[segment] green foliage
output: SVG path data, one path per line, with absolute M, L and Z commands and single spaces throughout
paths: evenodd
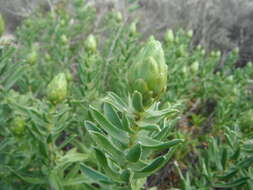
M 1 14 L 0 15 L 0 38 L 5 31 L 5 22 Z
M 225 58 L 219 50 L 208 52 L 201 46 L 194 47 L 191 42 L 193 32 L 180 30 L 176 32 L 168 30 L 162 43 L 152 37 L 145 41 L 136 28 L 137 22 L 127 23 L 121 13 L 116 11 L 109 12 L 98 23 L 96 19 L 96 10 L 81 0 L 72 2 L 62 1 L 54 5 L 49 12 L 38 10 L 31 18 L 27 18 L 17 30 L 15 43 L 2 46 L 0 50 L 0 187 L 4 189 L 79 190 L 103 189 L 108 190 L 139 190 L 146 186 L 147 177 L 157 172 L 168 164 L 172 165 L 172 172 L 177 182 L 166 188 L 195 189 L 213 189 L 217 188 L 238 189 L 252 189 L 252 113 L 252 93 L 249 88 L 253 74 L 252 64 L 248 64 L 245 68 L 236 69 L 234 65 L 238 54 L 237 50 L 229 52 Z M 136 1 L 129 1 L 133 10 L 138 8 Z

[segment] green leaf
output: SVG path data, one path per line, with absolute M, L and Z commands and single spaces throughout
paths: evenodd
M 144 177 L 148 176 L 152 174 L 161 168 L 164 164 L 166 160 L 167 159 L 163 156 L 161 156 L 157 158 L 151 162 L 151 163 L 140 170 L 139 171 L 135 171 L 134 176 L 134 178 Z
M 58 160 L 57 161 L 57 167 L 62 166 L 63 166 L 70 163 L 81 162 L 88 159 L 88 155 L 83 153 L 80 153 L 76 152 L 76 149 L 71 149 L 73 150 L 68 151 L 65 155 Z
M 130 123 L 126 115 L 124 114 L 123 113 L 122 120 L 122 124 L 123 128 L 126 132 L 133 133 L 135 132 L 131 129 Z
M 169 132 L 170 132 L 174 125 L 175 127 L 176 123 L 177 125 L 178 119 L 179 118 L 175 119 L 167 123 L 166 124 L 164 120 L 164 122 L 162 130 L 157 134 L 155 134 L 157 135 L 153 138 L 157 140 L 162 140 L 168 137 Z
M 246 168 L 250 167 L 253 163 L 253 157 L 249 157 L 251 158 L 248 158 L 238 163 L 236 166 L 238 169 Z
M 60 179 L 59 180 L 59 175 L 55 172 L 57 171 L 52 171 L 54 172 L 51 172 L 48 178 L 49 178 L 49 183 L 51 188 L 55 190 L 61 190 L 63 189 L 62 185 L 63 186 Z
M 117 113 L 114 109 L 111 104 L 105 102 L 103 107 L 104 109 L 104 113 L 106 117 L 113 125 L 117 126 L 117 127 L 122 129 L 123 128 L 122 125 L 121 121 L 118 114 Z
M 231 171 L 230 171 L 225 174 L 221 176 L 215 176 L 218 178 L 223 180 L 230 179 L 234 176 L 235 176 L 235 175 L 238 171 L 238 169 L 234 168 L 235 169 L 231 169 Z
M 159 125 L 151 123 L 139 122 L 137 122 L 137 124 L 141 130 L 151 131 L 155 131 L 160 132 L 161 130 Z
M 38 185 L 47 184 L 47 180 L 44 178 L 42 177 L 44 176 L 36 177 L 35 176 L 31 177 L 26 175 L 21 174 L 17 172 L 11 168 L 7 166 L 2 166 L 7 169 L 19 178 L 24 181 L 28 183 Z
M 224 170 L 226 169 L 227 157 L 228 157 L 227 153 L 227 149 L 225 147 L 222 152 L 222 154 L 221 163 Z
M 80 167 L 84 175 L 88 176 L 91 179 L 95 182 L 99 182 L 107 184 L 113 184 L 113 181 L 109 178 L 103 174 L 85 165 L 86 164 L 81 164 Z
M 120 175 L 120 178 L 124 181 L 128 183 L 130 181 L 131 173 L 129 169 L 124 170 Z
M 103 135 L 97 132 L 90 132 L 91 135 L 93 140 L 97 143 L 99 147 L 105 150 L 112 158 L 112 159 L 117 161 L 118 163 L 123 164 L 124 164 L 124 154 L 111 142 Z
M 102 134 L 104 134 L 104 131 L 100 129 L 100 128 L 96 126 L 97 125 L 90 121 L 85 121 L 84 124 L 87 130 L 90 131 L 98 132 Z
M 123 112 L 127 112 L 127 104 L 116 94 L 112 92 L 110 92 L 109 91 L 108 96 L 105 100 L 107 102 L 111 103 L 118 111 Z
M 169 148 L 183 142 L 185 140 L 181 139 L 175 139 L 170 141 L 164 142 L 163 142 L 156 140 L 153 139 L 148 137 L 140 136 L 142 137 L 139 137 L 138 141 L 142 147 L 149 149 L 156 150 L 160 150 Z
M 141 156 L 142 150 L 140 144 L 136 144 L 136 145 L 129 149 L 127 153 L 126 154 L 126 159 L 131 162 L 135 162 L 139 161 L 139 160 Z
M 224 184 L 214 184 L 213 187 L 218 188 L 235 188 L 240 186 L 246 184 L 248 179 L 250 178 L 248 177 L 243 177 L 239 179 L 232 182 L 231 182 Z
M 119 172 L 114 172 L 110 167 L 108 164 L 107 158 L 106 157 L 104 153 L 98 149 L 97 148 L 93 148 L 95 149 L 96 157 L 98 161 L 98 162 L 104 170 L 107 176 L 108 176 L 113 179 L 113 180 L 118 182 L 121 183 L 122 181 L 118 173 Z
M 144 110 L 143 101 L 142 94 L 137 91 L 134 91 L 132 98 L 132 102 L 134 109 L 138 112 L 143 112 Z
M 91 110 L 91 113 L 93 118 L 101 127 L 101 128 L 105 130 L 108 134 L 109 135 L 118 140 L 124 144 L 128 144 L 129 142 L 129 135 L 124 131 L 116 127 L 110 122 L 100 113 L 94 108 L 90 106 Z

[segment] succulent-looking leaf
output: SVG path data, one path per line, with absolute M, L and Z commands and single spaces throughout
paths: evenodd
M 126 159 L 131 162 L 135 162 L 139 161 L 139 160 L 141 156 L 142 150 L 140 144 L 136 144 L 136 145 L 129 149 L 126 155 Z
M 248 177 L 243 177 L 241 178 L 231 182 L 229 182 L 225 184 L 214 184 L 213 187 L 218 188 L 235 188 L 247 183 L 247 180 L 250 178 Z
M 105 136 L 100 133 L 96 132 L 90 132 L 91 135 L 94 141 L 110 155 L 111 155 L 111 158 L 115 160 L 119 163 L 122 164 L 124 163 L 124 154 L 111 142 Z
M 89 167 L 84 164 L 81 164 L 80 167 L 83 173 L 83 174 L 87 176 L 93 180 L 95 181 L 93 182 L 99 182 L 107 184 L 113 184 L 113 181 L 109 178 L 103 174 Z
M 137 92 L 139 91 L 134 91 L 132 99 L 132 102 L 133 106 L 137 113 L 138 112 L 143 112 L 144 110 L 142 97 L 141 93 Z
M 135 178 L 145 177 L 150 175 L 161 168 L 164 164 L 166 160 L 167 159 L 163 156 L 161 156 L 159 157 L 154 160 L 148 165 L 141 169 L 142 170 L 136 171 L 134 173 L 134 178 L 137 177 Z
M 100 113 L 94 108 L 91 105 L 90 107 L 91 113 L 93 118 L 101 127 L 104 130 L 111 136 L 124 144 L 128 144 L 129 142 L 129 135 L 124 131 L 116 127 L 110 122 Z

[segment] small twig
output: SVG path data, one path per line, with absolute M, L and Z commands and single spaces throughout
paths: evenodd
M 51 12 L 54 17 L 55 14 L 54 7 L 52 2 L 50 1 L 52 0 L 47 0 L 47 2 L 49 6 Z
M 107 68 L 111 59 L 114 48 L 115 50 L 116 43 L 119 38 L 122 31 L 124 27 L 127 22 L 128 19 L 125 20 L 125 21 L 119 29 L 114 39 L 110 48 L 108 56 L 107 56 L 104 68 L 104 73 L 102 79 L 102 80 L 104 83 L 105 85 L 106 83 L 106 77 L 108 72 L 108 68 Z

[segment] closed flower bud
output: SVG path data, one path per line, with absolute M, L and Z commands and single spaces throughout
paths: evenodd
M 198 72 L 199 68 L 199 63 L 200 62 L 196 61 L 191 65 L 191 69 L 194 73 Z
M 140 51 L 135 60 L 135 62 L 130 68 L 128 72 L 128 80 L 130 88 L 132 92 L 136 90 L 142 93 L 143 99 L 143 104 L 146 105 L 149 103 L 152 98 L 158 98 L 161 93 L 165 91 L 167 84 L 167 76 L 168 72 L 167 70 L 167 66 L 165 62 L 164 53 L 160 42 L 151 37 L 145 46 Z
M 62 44 L 67 44 L 68 43 L 68 39 L 66 35 L 62 34 L 64 35 L 60 35 L 62 36 L 60 37 L 62 42 L 64 43 Z
M 96 51 L 97 45 L 96 41 L 95 36 L 91 34 L 92 35 L 89 35 L 85 42 L 85 49 L 90 52 L 94 52 L 93 53 Z
M 115 11 L 115 20 L 119 23 L 121 23 L 123 19 L 121 12 L 117 11 L 116 13 Z
M 185 65 L 182 69 L 183 74 L 186 75 L 187 75 L 188 71 L 187 67 Z
M 1 14 L 0 15 L 0 38 L 2 36 L 5 31 L 5 23 L 3 18 Z
M 20 116 L 16 116 L 11 122 L 11 131 L 12 131 L 14 135 L 21 136 L 24 132 L 26 123 L 24 118 Z
M 210 55 L 212 56 L 210 57 L 216 57 L 216 55 L 215 51 L 211 51 Z
M 170 29 L 171 30 L 167 30 L 166 34 L 165 32 L 165 37 L 164 38 L 165 42 L 170 43 L 168 42 L 173 42 L 174 40 L 174 34 L 172 30 Z
M 253 109 L 249 109 L 251 110 L 248 110 L 242 113 L 242 116 L 240 118 L 240 128 L 243 130 L 241 131 L 248 132 L 252 130 L 253 122 Z
M 198 44 L 196 49 L 200 51 L 201 50 L 204 48 L 199 44 L 199 46 Z
M 233 53 L 237 55 L 238 53 L 239 55 L 239 51 L 240 51 L 238 47 L 237 47 L 233 49 Z
M 216 51 L 216 57 L 218 57 L 218 59 L 221 55 L 221 51 L 217 50 L 219 51 Z
M 36 64 L 38 57 L 37 53 L 37 49 L 36 48 L 32 48 L 32 51 L 28 54 L 27 59 L 27 63 L 31 65 L 32 65 Z
M 193 36 L 193 31 L 191 30 L 190 29 L 187 33 L 187 37 L 192 38 Z
M 68 81 L 72 81 L 73 79 L 72 72 L 71 74 L 70 70 L 66 69 L 65 72 L 66 80 Z
M 67 94 L 67 81 L 66 77 L 64 73 L 59 73 L 59 74 L 55 76 L 51 82 L 49 83 L 47 91 L 47 95 L 48 99 L 52 104 L 56 104 L 60 103 L 66 98 Z
M 233 82 L 233 76 L 231 75 L 227 77 L 227 79 L 229 82 Z
M 130 31 L 129 35 L 132 36 L 136 35 L 136 31 L 137 31 L 136 27 L 136 23 L 134 22 L 132 23 L 131 23 L 130 27 Z
M 205 53 L 205 49 L 202 49 L 201 51 L 201 55 L 204 56 L 206 52 Z

